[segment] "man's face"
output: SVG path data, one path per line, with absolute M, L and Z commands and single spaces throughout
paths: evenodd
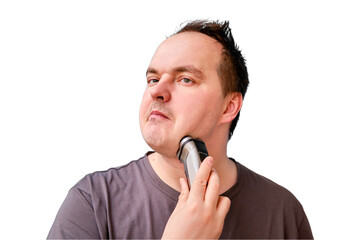
M 220 80 L 217 71 L 221 58 L 222 45 L 213 39 L 203 34 L 194 32 L 185 32 L 173 36 L 164 41 L 157 49 L 151 61 L 146 75 L 147 81 L 147 86 L 145 90 L 140 108 L 140 125 L 143 137 L 150 147 L 161 154 L 172 157 L 176 156 L 176 152 L 181 138 L 187 135 L 194 137 L 200 138 L 205 141 L 211 138 L 213 133 L 216 128 L 224 110 L 224 99 L 221 88 Z

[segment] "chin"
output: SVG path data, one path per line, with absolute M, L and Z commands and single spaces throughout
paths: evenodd
M 148 134 L 143 134 L 143 137 L 145 141 L 149 146 L 152 149 L 156 152 L 166 157 L 173 158 L 177 158 L 176 154 L 179 146 L 179 141 L 165 137 L 165 138 L 160 136 L 156 134 L 152 134 L 146 135 Z

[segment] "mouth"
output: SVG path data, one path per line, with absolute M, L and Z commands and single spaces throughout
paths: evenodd
M 148 119 L 149 120 L 153 118 L 168 119 L 170 118 L 165 114 L 157 110 L 154 110 L 152 111 L 151 112 Z

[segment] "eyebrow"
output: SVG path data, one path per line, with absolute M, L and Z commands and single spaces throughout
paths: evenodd
M 158 74 L 158 72 L 155 68 L 149 67 L 146 72 L 146 75 L 151 74 Z
M 172 68 L 172 72 L 179 73 L 187 72 L 193 74 L 197 77 L 201 79 L 205 79 L 205 76 L 202 71 L 198 69 L 192 65 L 183 65 L 185 66 L 180 66 L 173 69 Z M 158 72 L 155 68 L 151 67 L 149 67 L 146 72 L 146 75 L 151 74 L 158 74 Z

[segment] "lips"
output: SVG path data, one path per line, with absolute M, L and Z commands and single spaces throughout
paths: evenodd
M 162 118 L 169 119 L 169 117 L 165 114 L 160 111 L 156 110 L 155 110 L 151 111 L 151 112 L 149 116 L 149 119 L 153 117 L 158 118 Z

